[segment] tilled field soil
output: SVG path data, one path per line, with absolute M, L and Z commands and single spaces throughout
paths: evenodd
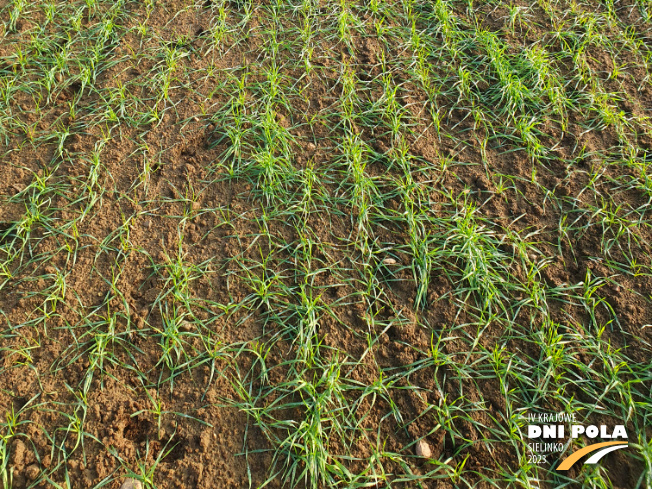
M 128 476 L 148 487 L 407 487 L 648 487 L 652 484 L 650 326 L 652 322 L 650 240 L 651 163 L 649 3 L 598 2 L 433 2 L 315 1 L 23 2 L 0 2 L 0 419 L 0 474 L 6 487 L 120 487 Z M 528 462 L 525 414 L 569 412 L 588 424 L 626 425 L 630 447 L 607 456 L 599 464 L 557 473 L 558 452 L 539 465 Z M 564 457 L 584 443 L 596 442 L 583 437 L 564 447 Z

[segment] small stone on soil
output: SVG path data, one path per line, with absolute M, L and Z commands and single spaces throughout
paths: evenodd
M 136 480 L 137 479 L 127 478 L 123 484 L 122 483 L 121 489 L 142 489 L 142 485 L 140 481 Z
M 384 259 L 383 260 L 383 264 L 389 265 L 393 265 L 397 263 L 397 262 L 395 259 L 391 258 L 386 258 Z
M 431 457 L 432 453 L 431 449 L 429 445 L 426 441 L 422 440 L 421 440 L 417 442 L 416 447 L 416 455 L 420 457 L 429 458 Z

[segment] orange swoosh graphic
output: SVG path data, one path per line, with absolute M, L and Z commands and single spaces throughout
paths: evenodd
M 602 443 L 592 444 L 577 451 L 572 454 L 563 461 L 556 470 L 561 471 L 569 470 L 581 457 L 595 451 L 605 447 L 616 445 L 627 445 L 627 442 L 604 442 Z

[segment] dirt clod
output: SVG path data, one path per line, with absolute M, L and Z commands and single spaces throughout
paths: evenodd
M 15 440 L 13 448 L 13 461 L 14 465 L 18 466 L 22 466 L 24 464 L 26 452 L 26 446 L 22 440 Z
M 25 470 L 25 475 L 27 479 L 31 481 L 35 480 L 38 476 L 40 472 L 39 466 L 37 464 L 33 464 L 28 466 Z

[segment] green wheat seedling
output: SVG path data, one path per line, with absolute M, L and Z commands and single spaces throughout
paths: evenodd
M 141 482 L 143 487 L 149 489 L 156 488 L 155 477 L 157 467 L 171 452 L 174 449 L 175 445 L 170 446 L 174 437 L 174 433 L 157 454 L 155 459 L 153 456 L 150 440 L 146 441 L 144 453 L 138 452 L 137 462 L 134 466 L 135 470 L 131 469 L 130 464 L 121 457 L 113 447 L 109 448 L 109 452 L 117 459 L 125 470 L 127 478 Z
M 5 417 L 6 421 L 0 425 L 2 427 L 2 431 L 0 435 L 0 477 L 4 487 L 12 487 L 13 472 L 13 468 L 9 466 L 10 462 L 10 456 L 9 443 L 16 433 L 16 429 L 20 423 L 18 420 L 19 413 L 16 414 L 12 405 L 11 411 L 6 413 Z

